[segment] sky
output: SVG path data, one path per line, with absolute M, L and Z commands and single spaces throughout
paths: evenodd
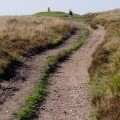
M 118 8 L 120 8 L 120 0 L 0 0 L 0 15 L 28 15 L 43 11 L 47 11 L 48 7 L 50 7 L 52 11 L 61 11 L 68 12 L 70 8 L 75 13 L 81 14 L 85 14 L 91 12 L 98 12 L 110 10 Z

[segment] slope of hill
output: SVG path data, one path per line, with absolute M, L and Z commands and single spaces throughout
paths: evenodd
M 63 12 L 59 12 L 55 11 L 57 12 L 41 12 L 34 14 L 39 17 L 43 16 L 50 17 L 48 16 L 53 17 L 57 17 L 64 18 L 68 17 L 67 13 Z
M 69 59 L 69 62 L 64 64 L 62 68 L 63 72 L 58 72 L 60 76 L 56 78 L 62 80 L 60 74 L 62 73 L 65 78 L 61 83 L 63 86 L 63 94 L 61 93 L 58 95 L 61 89 L 61 87 L 58 80 L 54 83 L 53 87 L 56 89 L 51 93 L 52 97 L 50 102 L 48 102 L 48 110 L 50 110 L 49 105 L 54 100 L 55 102 L 54 93 L 55 92 L 59 98 L 56 99 L 56 103 L 55 107 L 60 108 L 63 105 L 64 107 L 67 99 L 69 104 L 70 106 L 66 110 L 62 107 L 62 115 L 60 119 L 67 116 L 68 120 L 72 118 L 72 119 L 76 119 L 78 116 L 78 119 L 88 119 L 89 115 L 85 114 L 90 112 L 87 105 L 89 104 L 90 99 L 88 93 L 88 82 L 89 80 L 88 67 L 91 62 L 92 58 L 92 54 L 95 52 L 91 68 L 89 70 L 91 78 L 90 85 L 92 97 L 92 104 L 94 112 L 92 116 L 94 120 L 120 120 L 120 39 L 120 10 L 118 9 L 116 10 L 91 14 L 87 14 L 82 17 L 76 14 L 74 16 L 72 19 L 68 19 L 67 13 L 61 12 L 44 12 L 38 13 L 32 16 L 16 17 L 0 17 L 0 60 L 0 101 L 1 119 L 7 120 L 14 117 L 21 107 L 23 105 L 23 109 L 18 114 L 18 120 L 28 120 L 35 114 L 38 107 L 39 102 L 43 100 L 46 95 L 47 81 L 52 72 L 55 68 L 58 61 L 61 61 L 61 56 L 66 57 L 73 53 L 78 49 L 89 34 L 88 29 L 83 25 L 79 31 L 79 32 L 72 36 L 68 41 L 64 42 L 64 38 L 70 36 L 72 32 L 79 28 L 73 25 L 77 22 L 75 21 L 80 21 L 84 20 L 88 25 L 95 29 L 88 39 L 88 42 L 80 49 L 76 55 L 72 57 L 72 63 Z M 3 80 L 4 77 L 9 77 L 10 68 L 13 62 L 18 62 L 26 64 L 17 71 L 17 77 L 13 78 L 14 79 Z M 36 54 L 39 56 L 34 56 L 23 62 L 26 56 L 30 56 L 35 53 L 41 51 L 46 50 L 43 54 Z M 64 44 L 54 49 L 48 50 L 46 49 L 58 45 L 63 42 Z M 69 83 L 70 87 L 66 90 L 69 81 L 64 81 L 69 78 L 70 81 Z M 104 36 L 106 32 L 105 41 L 100 47 L 99 44 L 104 41 Z M 76 112 L 76 107 L 80 105 L 77 115 Z M 58 108 L 58 112 L 56 109 L 56 115 L 60 115 Z M 71 65 L 71 75 L 68 71 Z M 62 104 L 60 102 L 58 105 L 58 99 L 62 100 Z M 55 88 L 54 85 L 58 84 L 58 87 Z M 95 53 L 97 45 L 99 47 Z M 66 50 L 66 52 L 61 52 L 61 50 Z M 63 98 L 68 97 L 65 99 L 61 99 L 62 94 Z M 72 103 L 69 103 L 70 100 L 73 100 Z M 73 115 L 69 112 L 76 113 Z M 80 43 L 74 42 L 78 40 Z M 48 62 L 46 66 L 46 58 Z M 26 96 L 28 98 L 25 103 Z M 68 109 L 72 106 L 70 111 Z M 103 27 L 99 26 L 100 23 Z M 76 70 L 78 73 L 76 76 Z M 41 76 L 39 81 L 39 75 Z M 65 90 L 67 92 L 64 94 Z M 81 86 L 84 84 L 84 87 Z M 72 44 L 74 45 L 72 48 Z M 74 85 L 74 81 L 76 81 Z M 84 110 L 82 109 L 84 106 Z M 46 112 L 44 115 L 46 116 Z M 73 73 L 72 68 L 74 71 Z M 66 74 L 63 73 L 67 72 Z
M 106 11 L 108 12 L 99 13 L 96 17 L 96 19 L 100 19 L 113 20 L 120 20 L 120 9 L 115 9 L 117 10 Z
M 120 120 L 120 9 L 116 9 L 118 10 L 109 11 L 101 13 L 89 14 L 85 15 L 85 17 L 84 18 L 87 23 L 102 24 L 100 25 L 106 26 L 105 27 L 107 31 L 106 38 L 105 36 L 106 41 L 98 50 L 98 52 L 94 55 L 95 59 L 93 62 L 93 64 L 90 70 L 91 78 L 92 81 L 91 81 L 92 101 L 94 108 L 95 112 L 96 110 L 94 117 L 98 120 Z
M 60 20 L 62 19 L 57 18 L 53 18 L 51 17 L 47 18 L 41 17 L 39 18 L 31 16 L 25 16 L 23 17 L 0 17 L 0 60 L 0 74 L 3 78 L 4 74 L 4 70 L 8 75 L 8 72 L 10 72 L 9 68 L 10 68 L 12 63 L 17 61 L 22 62 L 24 56 L 28 54 L 28 53 L 31 54 L 36 51 L 38 50 L 36 49 L 43 51 L 42 50 L 51 46 L 51 47 L 59 43 L 64 38 L 68 36 L 75 30 L 74 27 L 70 21 Z
M 44 16 L 45 17 L 55 17 L 69 20 L 68 13 L 56 11 L 51 11 L 53 12 L 40 12 L 35 14 L 35 16 L 40 17 Z M 75 20 L 80 21 L 81 16 L 79 15 L 74 13 L 74 15 L 72 19 L 70 20 Z
M 76 21 L 69 19 L 64 20 L 59 17 L 54 16 L 44 16 L 36 17 L 35 15 L 33 16 L 0 17 L 0 46 L 1 44 L 0 53 L 0 109 L 0 114 L 1 112 L 0 120 L 6 120 L 14 118 L 14 113 L 18 112 L 20 108 L 25 105 L 28 105 L 28 109 L 22 112 L 24 117 L 30 117 L 35 111 L 38 106 L 39 102 L 41 102 L 41 99 L 44 99 L 47 84 L 47 80 L 49 75 L 54 67 L 56 66 L 56 62 L 60 59 L 61 61 L 62 56 L 65 57 L 75 52 L 82 44 L 88 35 L 89 31 L 86 27 L 82 26 L 76 26 Z M 30 101 L 25 103 L 26 96 Z M 32 90 L 33 92 L 33 100 L 31 96 Z M 74 43 L 75 44 L 72 48 L 71 45 Z M 69 51 L 65 49 L 71 48 Z M 20 63 L 20 67 L 18 64 L 15 63 Z M 75 42 L 79 40 L 79 43 Z M 66 50 L 65 52 L 60 50 Z M 49 62 L 46 64 L 47 60 Z M 40 75 L 42 77 L 40 80 Z M 58 54 L 58 52 L 62 52 Z M 10 75 L 14 74 L 14 76 Z M 53 57 L 50 56 L 53 55 Z M 12 72 L 15 71 L 15 75 L 14 72 Z M 23 118 L 20 119 L 23 120 Z M 44 70 L 45 67 L 45 72 Z M 50 69 L 50 73 L 49 72 Z

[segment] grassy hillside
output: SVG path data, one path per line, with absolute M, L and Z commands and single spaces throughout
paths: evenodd
M 76 29 L 75 26 L 74 27 L 70 21 L 68 21 L 62 20 L 58 18 L 46 17 L 40 17 L 40 18 L 33 16 L 26 16 L 22 17 L 0 17 L 0 74 L 1 76 L 4 72 L 10 65 L 12 61 L 22 61 L 26 54 L 29 53 L 30 53 L 38 49 L 38 50 L 42 50 L 50 46 L 56 45 L 57 43 L 61 42 L 62 39 L 70 35 L 72 31 Z
M 64 18 L 68 17 L 67 13 L 63 12 L 41 12 L 34 14 L 39 17 L 44 16 L 49 17 L 47 16 L 53 17 L 57 17 Z
M 47 17 L 49 16 L 50 17 L 55 17 L 69 20 L 68 13 L 56 11 L 52 12 L 40 12 L 35 14 L 35 16 L 40 17 L 44 17 L 42 16 Z M 75 13 L 72 19 L 73 20 L 75 20 L 80 21 L 81 17 L 80 15 L 76 14 Z
M 98 15 L 94 18 L 99 19 L 112 20 L 119 20 L 120 18 L 120 9 L 116 9 L 116 10 L 109 11 L 97 14 Z
M 85 21 L 91 24 L 100 24 L 104 26 L 107 32 L 105 39 L 106 41 L 94 56 L 95 58 L 94 62 L 93 60 L 93 65 L 90 71 L 91 76 L 91 80 L 92 80 L 90 84 L 91 84 L 92 98 L 92 103 L 95 111 L 94 118 L 96 120 L 120 120 L 120 11 L 119 9 L 117 10 L 100 13 L 90 14 L 85 15 Z

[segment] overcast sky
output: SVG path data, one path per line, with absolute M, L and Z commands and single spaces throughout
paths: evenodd
M 109 10 L 117 8 L 120 8 L 120 0 L 0 0 L 0 15 L 27 15 L 42 11 L 46 11 L 49 6 L 52 9 L 50 10 L 59 11 L 63 11 L 67 12 L 71 8 L 73 12 L 80 14 L 82 14 L 90 12 L 96 12 L 100 11 Z

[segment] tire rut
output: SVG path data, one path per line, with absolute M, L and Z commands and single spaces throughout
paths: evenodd
M 100 27 L 96 30 L 92 32 L 92 33 L 87 40 L 85 44 L 85 45 L 82 46 L 80 50 L 79 50 L 68 60 L 60 65 L 60 69 L 59 67 L 55 74 L 54 73 L 50 79 L 51 83 L 51 84 L 48 96 L 46 100 L 43 104 L 39 109 L 38 118 L 34 120 L 89 120 L 91 108 L 91 98 L 89 92 L 89 85 L 90 77 L 88 71 L 89 68 L 93 59 L 92 56 L 93 54 L 96 50 L 99 45 L 104 41 L 105 31 L 103 27 L 102 26 L 98 26 Z
M 62 50 L 68 49 L 72 44 L 73 43 L 84 33 L 84 30 L 82 29 L 80 30 L 79 30 L 67 40 L 66 40 L 64 44 L 54 49 L 51 49 L 42 53 L 43 54 L 38 54 L 32 57 L 25 62 L 23 67 L 19 68 L 17 71 L 17 75 L 15 79 L 16 80 L 12 80 L 12 83 L 4 81 L 6 82 L 1 83 L 6 89 L 8 85 L 10 87 L 6 90 L 8 90 L 6 96 L 2 95 L 4 101 L 0 105 L 0 120 L 13 120 L 15 115 L 17 111 L 18 112 L 21 107 L 24 106 L 25 100 L 26 97 L 30 95 L 34 87 L 38 81 L 40 74 L 40 72 L 43 68 L 45 64 L 45 62 L 48 56 L 53 55 L 57 53 Z M 12 89 L 10 92 L 10 90 L 9 88 L 16 88 L 14 89 L 16 90 Z

